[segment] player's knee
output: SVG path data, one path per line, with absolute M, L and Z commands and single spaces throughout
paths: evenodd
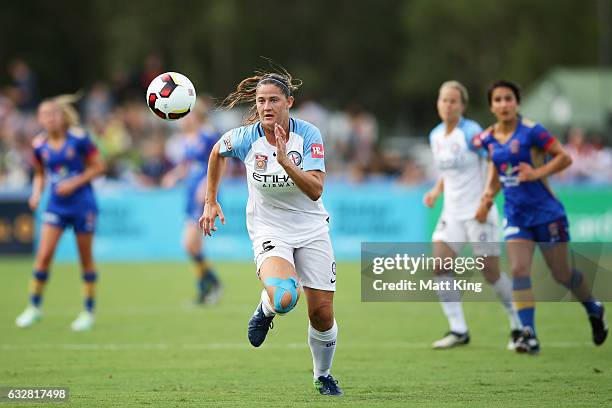
M 332 327 L 334 319 L 333 313 L 333 309 L 330 304 L 325 303 L 316 306 L 309 309 L 309 319 L 312 326 L 316 329 L 320 331 L 325 331 Z
M 291 277 L 286 279 L 276 278 L 268 278 L 263 282 L 266 286 L 274 288 L 273 295 L 273 307 L 277 313 L 287 313 L 295 307 L 299 298 L 299 284 L 296 278 Z
M 39 253 L 38 258 L 37 256 L 36 268 L 39 269 L 48 269 L 52 260 L 53 256 L 53 253 L 45 251 L 46 252 Z

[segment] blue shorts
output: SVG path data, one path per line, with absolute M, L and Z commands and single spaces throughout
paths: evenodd
M 55 226 L 64 229 L 69 226 L 73 227 L 75 233 L 94 233 L 96 224 L 97 215 L 96 211 L 88 211 L 82 214 L 66 216 L 67 215 L 60 215 L 53 212 L 47 211 L 43 213 L 42 218 L 43 223 Z
M 504 223 L 504 237 L 506 241 L 510 240 L 521 239 L 544 243 L 566 242 L 570 241 L 569 227 L 567 218 L 565 216 L 556 220 L 542 224 L 528 227 L 513 225 L 505 220 Z

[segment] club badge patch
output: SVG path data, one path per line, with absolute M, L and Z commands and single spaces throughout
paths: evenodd
M 287 155 L 292 161 L 295 165 L 299 167 L 301 165 L 302 161 L 302 155 L 297 151 L 291 151 L 287 153 Z
M 324 149 L 322 144 L 315 143 L 311 145 L 311 152 L 312 158 L 324 158 Z
M 255 171 L 260 172 L 265 172 L 267 168 L 268 158 L 268 156 L 261 154 L 255 154 Z

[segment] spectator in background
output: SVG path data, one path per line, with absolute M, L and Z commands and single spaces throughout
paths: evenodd
M 372 160 L 375 146 L 378 138 L 378 126 L 375 117 L 358 105 L 352 105 L 347 110 L 350 127 L 347 152 L 351 165 L 351 175 L 358 180 L 367 172 L 372 164 Z
M 8 69 L 11 79 L 11 83 L 9 87 L 9 95 L 14 102 L 18 109 L 32 114 L 36 109 L 38 102 L 38 94 L 37 81 L 34 74 L 27 63 L 18 57 L 9 65 Z
M 609 183 L 612 182 L 612 149 L 608 146 L 605 145 L 603 136 L 599 133 L 596 132 L 590 135 L 594 152 L 593 155 L 594 156 L 592 173 L 593 181 L 598 182 L 605 182 Z
M 164 140 L 163 134 L 157 132 L 142 143 L 142 159 L 137 176 L 138 183 L 145 187 L 156 187 L 161 185 L 162 178 L 172 167 L 172 163 L 165 157 Z
M 155 53 L 152 53 L 147 56 L 145 60 L 144 69 L 140 76 L 140 85 L 142 90 L 143 96 L 146 91 L 151 81 L 164 72 L 164 64 L 163 60 L 160 55 Z
M 91 88 L 83 100 L 82 108 L 85 121 L 89 123 L 92 120 L 103 120 L 111 114 L 113 107 L 113 101 L 110 89 L 106 83 L 98 81 Z
M 566 151 L 572 159 L 572 165 L 559 174 L 558 179 L 563 181 L 578 182 L 586 181 L 592 177 L 592 163 L 594 160 L 595 150 L 591 144 L 587 142 L 585 129 L 574 127 L 568 130 L 567 137 L 567 144 L 564 146 Z

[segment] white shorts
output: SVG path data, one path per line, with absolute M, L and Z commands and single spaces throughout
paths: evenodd
M 432 237 L 432 241 L 442 241 L 449 245 L 457 255 L 461 252 L 465 243 L 470 243 L 474 255 L 500 256 L 500 245 L 498 219 L 497 212 L 493 207 L 488 216 L 486 223 L 480 223 L 474 219 L 458 220 L 447 217 L 444 213 L 440 216 Z
M 259 274 L 260 267 L 267 258 L 275 256 L 283 258 L 292 264 L 295 268 L 299 279 L 302 286 L 314 289 L 329 291 L 336 291 L 336 264 L 330 239 L 329 234 L 326 232 L 318 236 L 297 247 L 285 243 L 282 239 L 274 238 L 265 238 L 259 239 L 253 243 L 254 256 L 257 267 L 257 273 Z

